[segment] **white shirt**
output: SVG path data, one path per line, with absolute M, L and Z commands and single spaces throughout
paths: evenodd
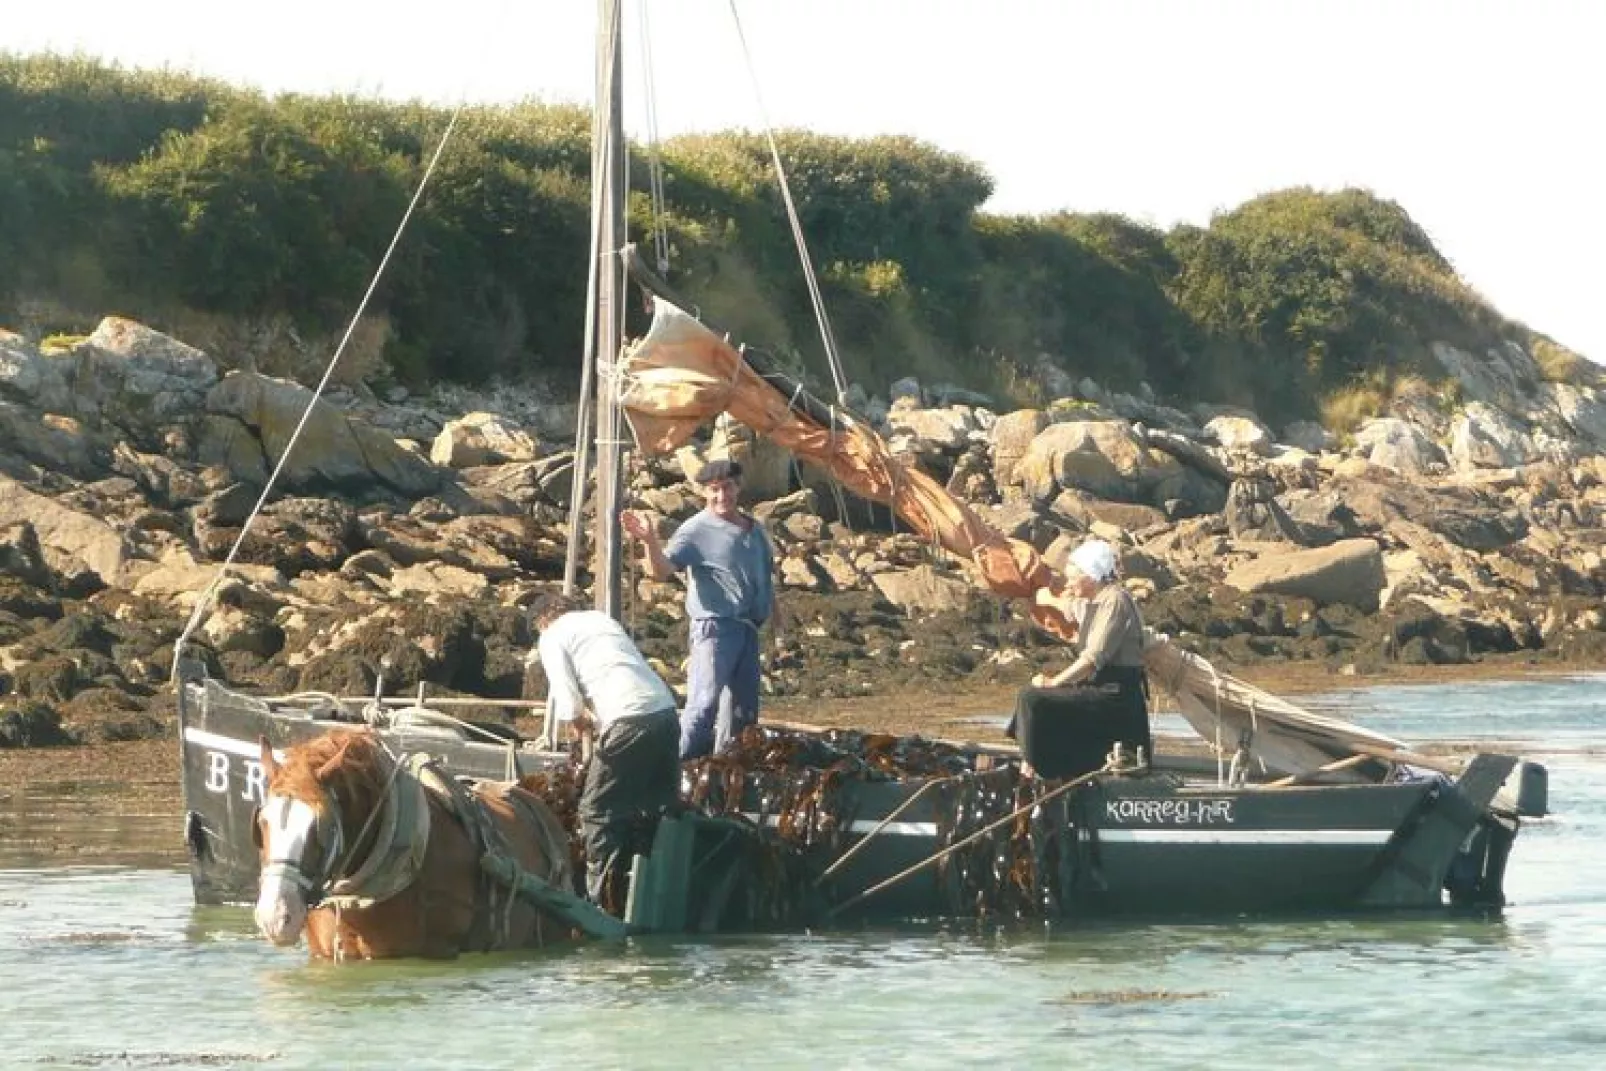
M 673 692 L 651 668 L 619 623 L 601 611 L 577 611 L 563 614 L 542 631 L 537 646 L 526 661 L 540 659 L 549 683 L 549 700 L 555 717 L 561 721 L 572 721 L 588 701 L 596 717 L 598 737 L 616 720 L 675 709 Z

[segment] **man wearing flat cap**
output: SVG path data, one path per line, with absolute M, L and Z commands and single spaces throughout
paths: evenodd
M 661 582 L 677 571 L 686 573 L 690 643 L 686 706 L 680 716 L 680 757 L 684 761 L 720 751 L 758 718 L 760 671 L 760 628 L 775 617 L 774 550 L 761 524 L 737 507 L 742 467 L 732 460 L 718 459 L 706 463 L 694 478 L 702 489 L 706 508 L 680 526 L 665 547 L 648 517 L 628 511 L 622 518 L 623 529 L 645 547 L 647 572 Z

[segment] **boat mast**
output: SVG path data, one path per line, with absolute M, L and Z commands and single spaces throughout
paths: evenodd
M 622 565 L 619 520 L 622 481 L 621 446 L 622 423 L 613 371 L 622 343 L 622 272 L 618 252 L 624 246 L 626 165 L 622 120 L 622 36 L 620 0 L 598 0 L 598 21 L 592 165 L 592 235 L 580 424 L 564 590 L 573 591 L 580 546 L 580 519 L 583 506 L 588 431 L 594 428 L 596 441 L 595 562 L 594 606 L 616 618 L 620 618 Z M 585 394 L 587 385 L 594 387 L 594 401 Z

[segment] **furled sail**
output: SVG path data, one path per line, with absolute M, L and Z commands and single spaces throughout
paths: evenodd
M 902 461 L 858 416 L 805 399 L 800 388 L 772 372 L 763 371 L 693 317 L 663 298 L 655 298 L 654 318 L 648 333 L 626 352 L 619 369 L 621 404 L 638 445 L 649 453 L 666 453 L 687 442 L 699 426 L 724 412 L 797 457 L 824 468 L 838 483 L 865 499 L 888 505 L 918 534 L 974 565 L 989 588 L 1007 598 L 1027 598 L 1054 579 L 1054 574 L 1031 545 L 999 534 L 931 477 Z M 1075 627 L 1050 608 L 1033 606 L 1033 617 L 1041 626 L 1067 639 L 1075 635 Z
M 840 484 L 860 497 L 889 506 L 916 533 L 971 564 L 987 587 L 1005 598 L 1030 599 L 1035 591 L 1059 580 L 1030 544 L 1001 535 L 933 479 L 902 459 L 858 416 L 815 400 L 786 375 L 766 367 L 761 355 L 743 353 L 671 302 L 655 295 L 652 325 L 644 336 L 629 347 L 616 367 L 618 397 L 637 444 L 649 454 L 667 453 L 686 443 L 699 427 L 723 412 L 795 455 L 826 470 Z M 1157 634 L 1144 654 L 1151 677 L 1177 698 L 1183 714 L 1200 736 L 1230 754 L 1243 747 L 1269 770 L 1297 774 L 1358 753 L 1361 746 L 1387 752 L 1405 747 L 1400 742 L 1337 720 L 1315 715 L 1232 676 L 1216 672 L 1209 662 L 1180 648 Z M 1073 639 L 1077 628 L 1055 610 L 1032 602 L 1030 613 L 1037 624 L 1061 638 Z

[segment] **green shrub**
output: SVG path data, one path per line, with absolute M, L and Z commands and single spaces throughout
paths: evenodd
M 1465 285 L 1401 206 L 1361 191 L 1282 190 L 1169 233 L 1111 214 L 991 215 L 981 212 L 994 182 L 976 162 L 908 137 L 854 139 L 785 130 L 776 136 L 847 372 L 874 392 L 909 373 L 1028 402 L 1042 393 L 1028 372 L 1043 354 L 1069 372 L 1127 391 L 1145 381 L 1177 405 L 1203 400 L 1252 405 L 1273 421 L 1325 412 L 1341 427 L 1387 404 L 1392 383 L 1412 373 L 1441 378 L 1429 346 L 1440 339 L 1476 352 L 1508 338 L 1531 345 L 1548 378 L 1586 375 L 1574 356 L 1501 317 Z M 446 109 L 341 96 L 272 98 L 173 72 L 132 72 L 81 57 L 0 57 L 0 303 L 38 294 L 89 319 L 110 308 L 174 329 L 222 320 L 291 325 L 308 340 L 338 334 L 368 284 L 450 116 Z M 529 103 L 468 109 L 369 310 L 391 376 L 411 384 L 561 370 L 577 380 L 583 329 L 589 210 L 590 114 L 580 107 Z M 673 279 L 707 319 L 741 339 L 795 356 L 816 384 L 827 383 L 823 347 L 764 138 L 750 133 L 678 137 L 661 146 Z M 645 195 L 629 202 L 630 233 L 642 242 L 654 220 Z M 633 188 L 644 188 L 645 152 L 632 151 Z

